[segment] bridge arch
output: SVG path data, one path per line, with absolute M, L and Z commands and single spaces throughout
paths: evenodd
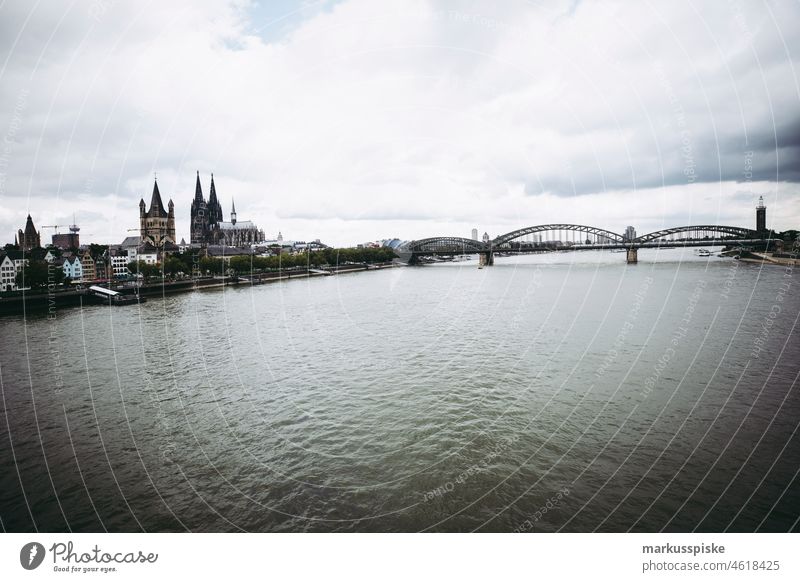
M 429 238 L 411 241 L 400 248 L 399 251 L 415 254 L 458 254 L 486 252 L 489 246 L 481 241 L 459 237 L 432 237 Z
M 513 240 L 520 237 L 540 232 L 553 231 L 574 231 L 584 233 L 588 236 L 594 236 L 597 241 L 600 237 L 610 243 L 624 243 L 623 235 L 614 232 L 592 226 L 569 224 L 543 224 L 521 228 L 499 236 L 491 241 L 491 245 L 496 248 Z
M 758 233 L 753 230 L 741 227 L 718 225 L 690 225 L 660 230 L 645 234 L 635 238 L 632 242 L 636 244 L 653 242 L 663 238 L 683 233 L 691 233 L 690 238 L 696 240 L 706 237 L 721 235 L 728 238 L 741 239 L 755 239 L 760 238 Z

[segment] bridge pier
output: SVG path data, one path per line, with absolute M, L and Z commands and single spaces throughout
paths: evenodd
M 629 247 L 626 254 L 627 260 L 627 264 L 634 264 L 638 263 L 638 247 Z
M 494 259 L 492 251 L 486 251 L 488 252 L 483 252 L 479 254 L 479 267 L 488 266 L 493 266 L 494 262 Z

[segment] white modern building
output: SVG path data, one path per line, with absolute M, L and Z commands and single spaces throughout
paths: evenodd
M 127 254 L 118 254 L 109 256 L 109 261 L 114 278 L 119 278 L 127 276 L 129 272 L 127 266 L 129 261 Z

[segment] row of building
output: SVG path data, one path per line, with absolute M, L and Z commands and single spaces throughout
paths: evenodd
M 63 271 L 65 279 L 71 282 L 89 283 L 99 280 L 118 279 L 127 277 L 129 273 L 127 266 L 129 262 L 128 255 L 117 250 L 110 248 L 99 256 L 95 257 L 87 250 L 76 253 L 69 252 L 60 255 L 48 249 L 43 258 L 46 263 Z M 23 250 L 0 250 L 0 292 L 13 291 L 17 290 L 16 279 L 17 274 L 30 262 L 30 258 Z
M 238 219 L 234 202 L 231 198 L 231 211 L 226 222 L 218 195 L 213 173 L 210 180 L 209 199 L 205 199 L 198 170 L 196 177 L 195 191 L 190 210 L 190 242 L 176 240 L 176 219 L 174 203 L 170 198 L 165 206 L 155 178 L 149 208 L 142 197 L 139 203 L 139 235 L 127 237 L 118 245 L 110 245 L 102 257 L 93 256 L 87 247 L 80 244 L 79 227 L 73 222 L 69 227 L 69 234 L 56 232 L 52 237 L 52 243 L 46 246 L 60 250 L 59 254 L 48 250 L 43 259 L 51 264 L 57 263 L 69 280 L 85 282 L 124 277 L 129 274 L 127 266 L 131 261 L 141 261 L 151 265 L 161 262 L 166 255 L 194 249 L 207 256 L 228 258 L 239 255 L 263 255 L 301 252 L 326 248 L 319 240 L 309 242 L 284 240 L 280 232 L 274 240 L 266 240 L 264 233 L 253 221 Z M 28 214 L 25 227 L 17 231 L 13 248 L 0 252 L 0 292 L 16 289 L 16 274 L 27 262 L 30 251 L 42 248 L 40 232 L 35 228 L 32 218 Z

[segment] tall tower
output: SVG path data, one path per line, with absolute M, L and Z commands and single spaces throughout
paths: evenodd
M 41 247 L 40 246 L 40 237 L 39 232 L 35 229 L 30 213 L 27 217 L 26 223 L 24 231 L 21 228 L 18 232 L 18 244 L 21 250 L 26 251 Z
M 73 223 L 69 227 L 70 233 L 70 248 L 77 248 L 80 246 L 79 241 L 79 235 L 80 227 L 76 225 L 75 214 L 73 214 Z
M 171 198 L 168 203 L 168 214 L 167 227 L 165 237 L 168 241 L 174 244 L 176 242 L 175 223 L 175 219 L 174 204 Z
M 201 185 L 198 171 L 197 173 L 195 195 L 191 205 L 190 216 L 190 242 L 193 244 L 203 244 L 207 242 L 209 231 L 209 219 L 208 206 L 203 197 Z
M 142 197 L 139 204 L 140 216 L 140 244 L 144 244 L 147 232 L 147 225 L 146 220 L 147 216 L 146 209 L 146 205 Z
M 174 204 L 169 199 L 168 210 L 165 211 L 158 187 L 155 181 L 149 210 L 145 211 L 145 204 L 143 198 L 140 202 L 140 244 L 150 244 L 156 247 L 162 247 L 168 243 L 175 244 L 175 227 Z
M 232 203 L 231 220 L 231 224 L 234 225 L 236 224 L 237 216 L 237 214 L 235 208 L 235 203 L 232 197 Z
M 222 209 L 217 197 L 214 180 L 213 173 L 211 175 L 210 195 L 208 203 L 209 222 L 212 226 L 223 221 L 223 216 Z
M 766 224 L 766 208 L 763 201 L 763 196 L 760 196 L 758 204 L 756 208 L 756 231 L 760 233 L 764 233 L 767 231 Z

